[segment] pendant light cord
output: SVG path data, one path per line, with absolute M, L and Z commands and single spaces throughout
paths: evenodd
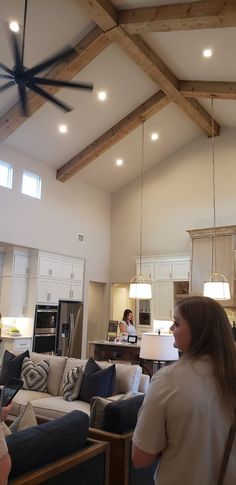
M 26 22 L 27 12 L 27 8 L 28 0 L 25 0 L 24 13 L 23 29 L 22 42 L 22 48 L 21 59 L 22 65 L 24 62 L 24 56 L 25 40 L 25 36 Z
M 140 203 L 140 274 L 142 274 L 142 256 L 143 236 L 143 186 L 144 176 L 143 172 L 144 162 L 144 121 L 143 119 L 142 126 L 141 145 L 141 181 L 140 186 L 141 184 Z
M 214 101 L 212 97 L 211 100 L 211 130 L 212 152 L 212 186 L 213 208 L 213 228 L 214 228 L 213 232 L 212 249 L 212 260 L 211 262 L 212 272 L 213 274 L 216 270 L 216 217 L 216 207 L 215 186 L 215 145 L 214 124 Z

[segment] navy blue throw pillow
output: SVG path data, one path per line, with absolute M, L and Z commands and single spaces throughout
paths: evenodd
M 43 424 L 29 428 L 7 436 L 6 440 L 12 464 L 10 479 L 31 471 L 48 464 L 73 452 L 78 451 L 86 446 L 89 424 L 89 419 L 87 414 L 81 411 L 75 410 L 62 417 L 54 419 Z
M 138 412 L 143 402 L 144 398 L 144 393 L 131 398 L 113 402 L 105 407 L 104 412 L 103 418 L 102 429 L 104 431 L 121 434 L 132 430 L 136 427 Z
M 115 364 L 103 369 L 90 357 L 87 362 L 85 368 L 84 372 L 83 379 L 78 399 L 82 401 L 89 402 L 93 396 L 108 397 L 112 395 L 113 393 L 115 382 L 116 373 Z
M 20 379 L 21 374 L 21 370 L 24 358 L 29 356 L 29 352 L 28 350 L 21 354 L 16 356 L 16 355 L 12 353 L 7 350 L 5 350 L 2 362 L 2 364 L 0 376 L 0 385 L 5 385 L 9 381 L 13 379 Z

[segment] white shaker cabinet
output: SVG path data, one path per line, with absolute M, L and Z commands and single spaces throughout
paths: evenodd
M 55 278 L 59 278 L 60 276 L 60 261 L 53 258 L 43 257 L 45 256 L 40 256 L 39 259 L 38 276 L 50 277 Z
M 26 316 L 26 301 L 28 278 L 28 267 L 29 259 L 27 251 L 20 250 L 13 248 L 7 248 L 4 254 L 1 292 L 0 305 L 2 316 L 7 317 L 22 317 Z
M 154 287 L 154 320 L 169 320 L 173 319 L 174 307 L 174 295 L 173 282 L 155 282 Z
M 37 303 L 46 303 L 57 304 L 59 299 L 59 281 L 55 279 L 55 280 L 48 278 L 38 278 L 37 287 L 37 295 L 36 299 Z
M 82 301 L 82 296 L 83 287 L 82 282 L 80 283 L 72 283 L 68 281 L 61 281 L 60 284 L 59 295 L 59 299 L 66 300 L 71 300 Z
M 83 262 L 77 262 L 62 260 L 60 264 L 60 278 L 64 280 L 83 281 L 83 269 L 84 267 Z

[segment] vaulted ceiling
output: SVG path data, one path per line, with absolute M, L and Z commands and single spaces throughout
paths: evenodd
M 219 135 L 221 127 L 236 127 L 236 68 L 235 55 L 236 33 L 236 0 L 212 0 L 189 2 L 146 0 L 49 0 L 28 0 L 25 47 L 25 66 L 30 67 L 67 45 L 72 45 L 75 49 L 74 55 L 58 64 L 45 75 L 51 78 L 94 82 L 94 90 L 92 94 L 66 89 L 51 88 L 47 90 L 75 108 L 67 115 L 31 91 L 27 94 L 31 116 L 26 118 L 20 114 L 16 86 L 0 94 L 0 139 L 1 143 L 53 167 L 58 180 L 64 182 L 74 176 L 107 192 L 114 192 L 140 174 L 141 140 L 141 126 L 143 122 L 145 135 L 144 154 L 145 170 L 160 161 L 196 136 L 211 136 L 212 131 L 210 98 L 214 97 L 214 134 Z M 24 0 L 0 0 L 0 18 L 2 24 L 14 18 L 23 24 Z M 10 66 L 13 62 L 9 46 L 6 28 L 0 28 L 1 51 L 0 62 Z M 97 100 L 98 90 L 107 90 L 108 98 L 103 104 Z M 60 123 L 68 124 L 68 133 L 63 135 L 57 131 Z M 203 48 L 212 48 L 213 56 L 207 59 L 202 56 Z M 159 133 L 158 141 L 152 142 L 149 135 L 154 131 Z M 116 167 L 115 162 L 118 157 L 124 159 L 123 167 Z

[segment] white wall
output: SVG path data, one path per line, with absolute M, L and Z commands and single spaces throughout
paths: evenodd
M 143 206 L 143 255 L 178 253 L 190 252 L 190 239 L 186 230 L 196 228 L 213 226 L 212 179 L 212 157 L 211 140 L 202 135 L 157 165 L 146 173 L 144 179 Z M 111 238 L 111 282 L 127 282 L 135 274 L 135 266 L 134 259 L 139 255 L 140 207 L 140 180 L 136 179 L 112 197 Z M 216 189 L 216 204 L 217 226 L 236 224 L 236 129 L 222 129 L 220 136 L 215 139 Z
M 94 188 L 83 183 L 75 176 L 64 184 L 56 180 L 55 170 L 38 161 L 16 152 L 1 144 L 0 151 L 0 159 L 13 164 L 14 171 L 13 180 L 13 189 L 11 190 L 0 187 L 1 222 L 0 227 L 0 241 L 21 245 L 73 256 L 86 258 L 86 269 L 88 273 L 88 277 L 94 281 L 107 281 L 109 274 L 110 222 L 110 196 Z M 23 169 L 39 174 L 42 178 L 42 200 L 37 200 L 21 194 L 21 179 Z M 85 235 L 85 243 L 78 243 L 76 239 L 77 231 Z
M 2 144 L 0 148 L 0 159 L 13 164 L 14 171 L 12 191 L 0 186 L 0 205 L 1 209 L 0 228 L 0 241 L 44 250 L 76 257 L 86 258 L 85 271 L 84 312 L 83 353 L 86 347 L 88 300 L 88 291 L 89 281 L 109 282 L 110 238 L 110 196 L 94 188 L 79 181 L 79 176 L 75 176 L 64 184 L 56 180 L 56 175 L 53 169 L 37 160 L 33 160 L 28 157 L 13 150 Z M 42 176 L 42 200 L 37 200 L 21 194 L 21 179 L 23 170 L 27 170 Z M 75 236 L 78 232 L 85 235 L 85 243 L 78 243 Z M 108 296 L 107 297 L 107 308 L 109 307 Z

